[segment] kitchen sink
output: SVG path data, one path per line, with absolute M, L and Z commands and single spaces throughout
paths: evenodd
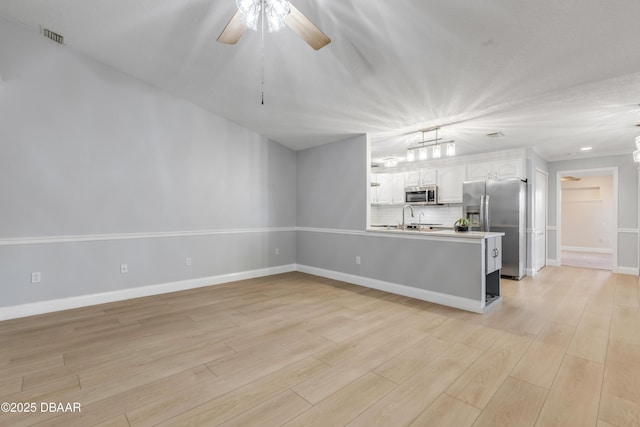
M 429 232 L 438 231 L 443 229 L 443 227 L 436 227 L 435 225 L 421 224 L 423 225 L 415 224 L 410 224 L 406 226 L 405 231 L 412 232 Z M 390 230 L 398 230 L 398 231 L 402 229 L 402 227 L 397 225 L 371 225 L 371 228 L 375 229 Z

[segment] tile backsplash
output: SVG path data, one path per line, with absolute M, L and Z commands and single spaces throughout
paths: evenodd
M 411 218 L 409 209 L 405 212 L 406 223 L 438 224 L 442 224 L 442 227 L 448 227 L 452 228 L 455 221 L 462 216 L 462 206 L 413 206 L 415 217 Z M 395 225 L 402 222 L 402 205 L 371 205 L 371 225 Z M 425 215 L 420 216 L 421 212 Z

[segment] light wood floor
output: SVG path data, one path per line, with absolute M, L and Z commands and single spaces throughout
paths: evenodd
M 83 426 L 195 425 L 254 426 L 484 426 L 640 426 L 640 307 L 637 278 L 603 271 L 568 267 L 546 267 L 538 276 L 518 282 L 502 280 L 503 303 L 488 314 L 479 315 L 299 273 L 289 274 L 15 320 L 0 322 L 0 402 L 80 402 L 82 413 L 46 413 L 0 414 L 0 426 L 38 425 Z

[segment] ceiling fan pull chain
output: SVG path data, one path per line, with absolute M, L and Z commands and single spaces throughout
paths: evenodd
M 265 49 L 264 28 L 265 2 L 266 1 L 262 0 L 261 15 L 261 74 L 261 105 L 264 105 L 264 79 L 265 57 Z

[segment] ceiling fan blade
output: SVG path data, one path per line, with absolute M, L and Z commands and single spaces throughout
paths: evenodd
M 327 36 L 316 26 L 301 12 L 290 3 L 289 2 L 290 12 L 284 19 L 285 24 L 297 34 L 314 49 L 318 50 L 330 43 L 331 39 Z
M 236 44 L 237 42 L 244 33 L 247 27 L 245 25 L 242 20 L 242 14 L 239 9 L 231 19 L 217 39 L 217 41 L 222 43 L 229 44 Z

